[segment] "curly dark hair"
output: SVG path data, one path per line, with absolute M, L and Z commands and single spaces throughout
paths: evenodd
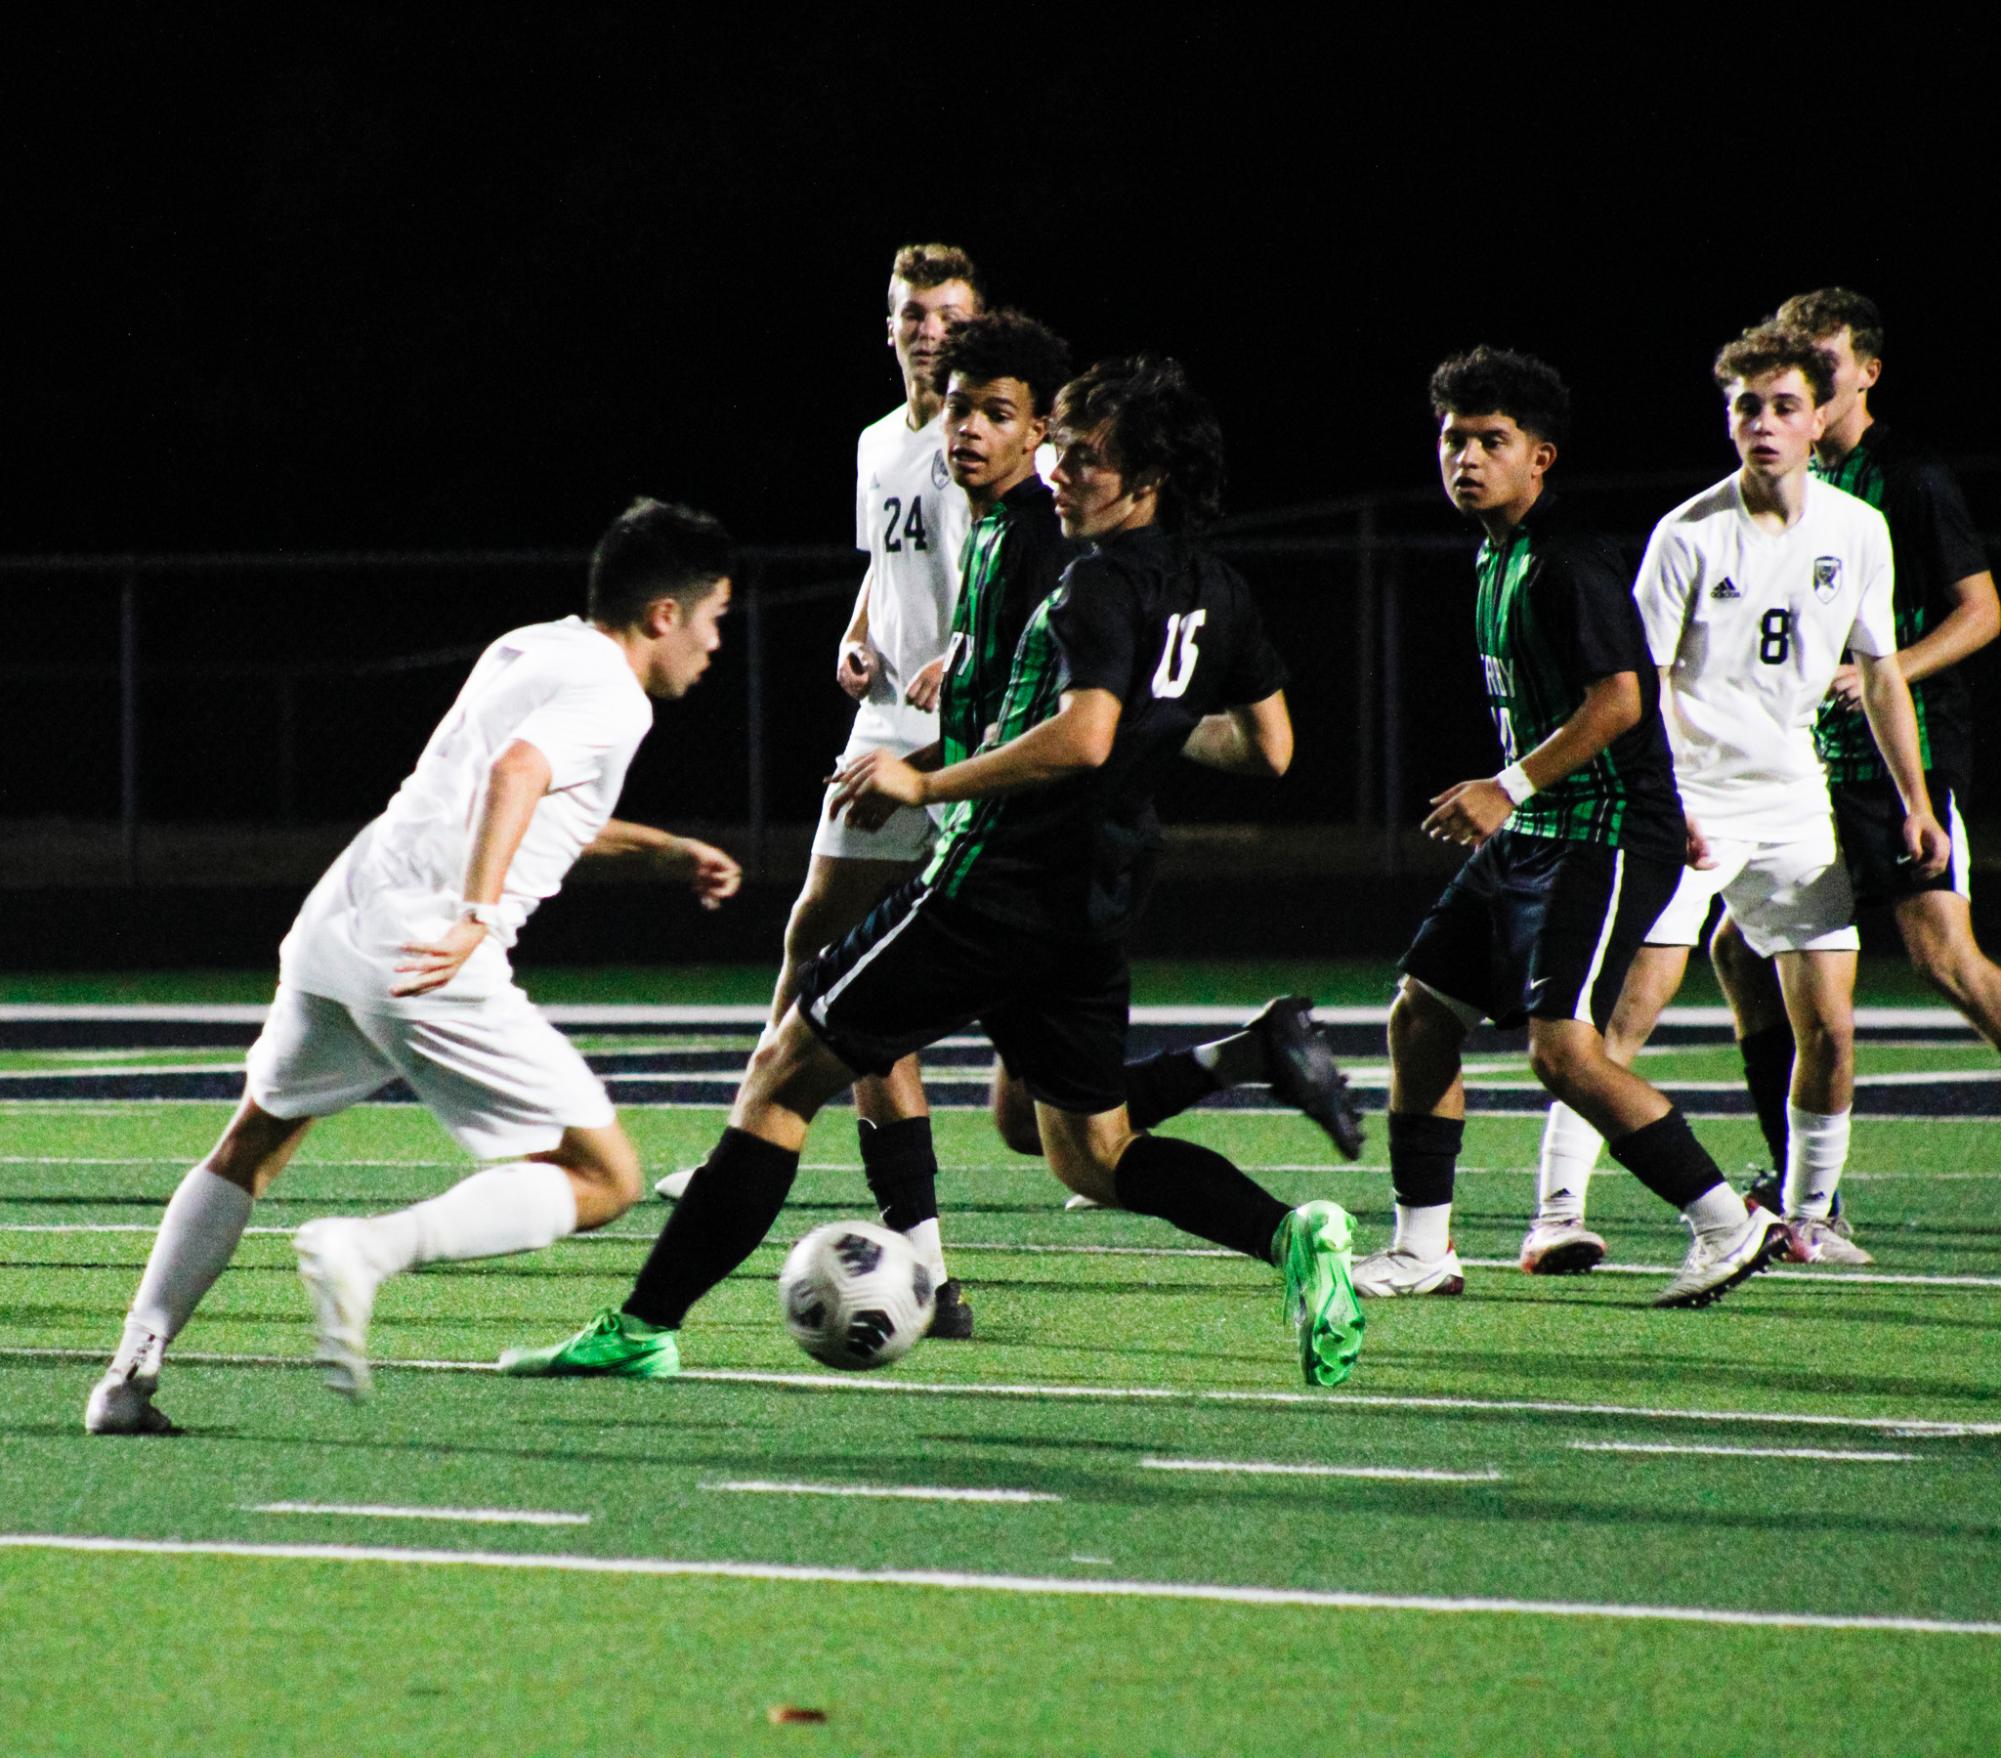
M 589 618 L 610 628 L 630 628 L 644 620 L 649 605 L 661 597 L 674 597 L 688 607 L 706 597 L 734 568 L 733 544 L 725 528 L 710 514 L 679 504 L 642 497 L 634 501 L 600 538 L 590 564 L 587 604 Z
M 1806 331 L 1775 322 L 1749 328 L 1718 352 L 1712 369 L 1716 384 L 1727 391 L 1730 384 L 1792 369 L 1799 370 L 1811 388 L 1816 406 L 1827 404 L 1835 392 L 1836 359 Z
M 1046 326 L 1018 310 L 1005 308 L 971 318 L 953 328 L 945 341 L 933 377 L 933 389 L 943 395 L 953 372 L 977 383 L 1007 377 L 1018 379 L 1030 389 L 1034 414 L 1047 416 L 1070 371 L 1069 345 Z
M 1772 322 L 1802 331 L 1818 341 L 1835 335 L 1845 328 L 1850 332 L 1852 349 L 1858 360 L 1881 359 L 1884 343 L 1884 328 L 1881 313 L 1874 300 L 1845 288 L 1832 287 L 1790 297 L 1781 305 Z
M 1131 486 L 1158 489 L 1158 522 L 1170 531 L 1199 530 L 1220 517 L 1225 479 L 1222 432 L 1209 402 L 1192 388 L 1180 363 L 1172 358 L 1145 354 L 1099 362 L 1063 387 L 1056 400 L 1054 422 L 1060 429 L 1081 433 L 1104 428 L 1107 457 Z
M 1507 415 L 1525 432 L 1560 447 L 1568 437 L 1572 402 L 1567 386 L 1554 368 L 1534 355 L 1482 345 L 1444 360 L 1432 373 L 1428 392 L 1434 417 L 1441 421 L 1448 415 Z
M 900 247 L 893 260 L 888 298 L 891 312 L 895 310 L 894 286 L 898 280 L 921 291 L 953 281 L 963 281 L 973 292 L 976 305 L 984 303 L 984 290 L 978 271 L 969 255 L 960 247 L 939 243 L 912 243 Z

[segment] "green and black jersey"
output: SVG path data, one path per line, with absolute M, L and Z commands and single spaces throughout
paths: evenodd
M 1001 925 L 1047 935 L 1096 939 L 1123 936 L 1143 905 L 1158 830 L 1153 797 L 1195 727 L 1207 715 L 1265 700 L 1283 687 L 1285 674 L 1244 582 L 1226 565 L 1175 535 L 1150 526 L 1106 540 L 1066 568 L 1060 590 L 1034 608 L 1019 642 L 988 748 L 1018 738 L 1055 714 L 1066 691 L 1106 690 L 1119 697 L 1120 713 L 1111 752 L 1102 765 L 1045 786 L 951 805 L 923 883 Z
M 1907 647 L 1941 622 L 1957 602 L 1950 589 L 1957 581 L 1988 570 L 1989 562 L 1955 478 L 1943 461 L 1877 422 L 1868 427 L 1855 447 L 1834 466 L 1814 465 L 1815 473 L 1880 510 L 1889 525 L 1895 574 L 1894 615 L 1897 647 Z M 1910 684 L 1924 769 L 1939 768 L 1963 787 L 1969 778 L 1971 742 L 1969 689 L 1961 667 L 1952 667 Z M 1834 784 L 1871 781 L 1887 774 L 1865 718 L 1830 702 L 1822 707 L 1815 724 L 1816 746 Z
M 1516 808 L 1507 827 L 1517 834 L 1619 847 L 1680 863 L 1685 850 L 1684 821 L 1659 704 L 1659 681 L 1633 597 L 1630 577 L 1608 544 L 1570 530 L 1547 493 L 1501 542 L 1484 540 L 1477 556 L 1476 638 L 1490 707 L 1506 763 L 1519 762 L 1573 716 L 1592 681 L 1626 671 L 1637 674 L 1643 706 L 1640 721 L 1593 759 Z
M 1015 651 L 1033 611 L 1056 590 L 1064 568 L 1078 549 L 1062 536 L 1050 490 L 1039 476 L 1032 474 L 1004 496 L 971 527 L 963 554 L 960 588 L 954 612 L 939 705 L 943 763 L 957 763 L 974 752 L 999 716 Z

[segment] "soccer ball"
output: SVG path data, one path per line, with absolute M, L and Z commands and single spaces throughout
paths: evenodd
M 827 1366 L 856 1372 L 883 1366 L 902 1357 L 928 1329 L 935 1305 L 932 1279 L 903 1234 L 874 1223 L 855 1221 L 820 1226 L 799 1240 L 783 1263 L 778 1284 L 781 1308 L 788 1330 L 807 1353 Z

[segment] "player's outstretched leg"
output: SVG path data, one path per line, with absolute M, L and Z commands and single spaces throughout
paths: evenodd
M 104 1435 L 165 1434 L 178 1431 L 154 1402 L 166 1348 L 189 1321 L 202 1298 L 229 1263 L 252 1212 L 254 1197 L 276 1178 L 303 1137 L 310 1119 L 277 1119 L 246 1098 L 210 1155 L 185 1175 L 166 1208 L 114 1357 L 87 1401 L 84 1422 L 88 1433 Z

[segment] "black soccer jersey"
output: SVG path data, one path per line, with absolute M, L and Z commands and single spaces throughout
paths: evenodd
M 1064 568 L 1077 553 L 1077 546 L 1062 536 L 1049 487 L 1033 474 L 1007 493 L 973 525 L 966 543 L 939 704 L 943 762 L 958 763 L 977 749 L 987 729 L 998 720 L 1015 650 L 1033 610 L 1055 591 Z
M 1119 697 L 1122 712 L 1106 763 L 1045 787 L 952 805 L 924 880 L 928 886 L 997 921 L 1040 932 L 1085 937 L 1115 937 L 1127 931 L 1143 902 L 1150 854 L 1159 841 L 1152 797 L 1196 725 L 1207 715 L 1264 700 L 1282 687 L 1286 676 L 1243 580 L 1226 565 L 1165 530 L 1150 526 L 1113 537 L 1069 565 L 1059 591 L 1034 609 L 1019 643 L 991 745 L 1007 742 L 1055 714 L 1064 691 L 1103 688 Z
M 1954 475 L 1936 455 L 1876 422 L 1866 429 L 1857 445 L 1835 466 L 1814 465 L 1816 474 L 1878 508 L 1889 524 L 1895 573 L 1894 608 L 1897 646 L 1907 647 L 1944 619 L 1956 602 L 1949 589 L 1959 580 L 1988 570 L 1988 559 Z M 1970 768 L 1970 695 L 1962 667 L 1954 666 L 1910 685 L 1919 733 L 1921 759 L 1926 770 L 1938 767 L 1963 780 Z M 1815 725 L 1816 745 L 1834 783 L 1868 781 L 1886 774 L 1865 717 L 1830 704 L 1822 708 Z
M 1642 698 L 1641 719 L 1596 757 L 1516 808 L 1508 825 L 1517 834 L 1605 844 L 1680 862 L 1685 848 L 1684 821 L 1659 704 L 1659 678 L 1635 604 L 1629 576 L 1607 544 L 1569 530 L 1552 497 L 1548 493 L 1500 543 L 1484 540 L 1477 556 L 1476 637 L 1490 706 L 1506 763 L 1519 762 L 1577 711 L 1591 682 L 1623 671 L 1636 673 Z

